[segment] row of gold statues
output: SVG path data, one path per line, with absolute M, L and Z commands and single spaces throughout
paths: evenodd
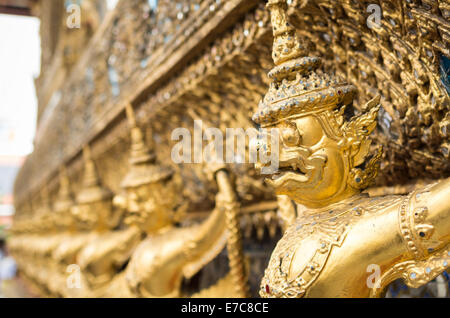
M 285 216 L 287 226 L 272 255 L 261 284 L 260 295 L 267 297 L 379 297 L 391 281 L 402 278 L 410 288 L 426 284 L 448 268 L 450 258 L 450 180 L 442 180 L 404 196 L 397 195 L 374 197 L 361 193 L 376 177 L 381 148 L 370 156 L 370 135 L 376 126 L 380 97 L 367 102 L 363 114 L 346 119 L 343 111 L 353 100 L 357 89 L 319 70 L 320 58 L 308 56 L 308 49 L 297 31 L 288 21 L 286 0 L 268 0 L 268 7 L 271 11 L 274 39 L 273 58 L 276 65 L 269 74 L 272 82 L 253 119 L 260 127 L 277 129 L 279 138 L 279 170 L 266 179 L 278 195 L 286 195 L 297 204 L 296 216 Z M 179 198 L 180 181 L 170 168 L 156 163 L 155 155 L 145 144 L 141 130 L 137 127 L 131 104 L 127 109 L 132 141 L 129 171 L 122 183 L 123 193 L 115 196 L 101 185 L 88 146 L 84 150 L 85 175 L 83 189 L 73 201 L 66 172 L 61 170 L 59 198 L 51 209 L 47 202 L 34 220 L 16 221 L 9 247 L 24 273 L 34 281 L 45 286 L 50 295 L 69 297 L 85 296 L 102 297 L 183 297 L 180 287 L 183 278 L 190 278 L 227 246 L 231 272 L 214 286 L 193 296 L 230 297 L 244 297 L 249 296 L 238 223 L 239 203 L 234 192 L 229 172 L 224 165 L 208 166 L 218 186 L 215 208 L 201 224 L 189 227 L 174 227 L 185 209 Z M 73 263 L 80 267 L 82 280 L 81 288 L 70 286 L 67 271 Z M 380 274 L 374 285 L 368 283 L 368 269 L 379 267 Z M 270 153 L 272 145 L 259 140 L 258 151 Z M 126 226 L 115 230 L 122 217 Z M 256 169 L 262 169 L 266 164 L 256 163 Z
M 131 128 L 131 149 L 130 168 L 122 183 L 123 193 L 115 196 L 101 184 L 88 146 L 84 150 L 85 170 L 83 188 L 74 201 L 70 192 L 68 178 L 65 169 L 61 169 L 59 194 L 53 210 L 44 198 L 44 207 L 36 213 L 36 219 L 14 222 L 14 235 L 8 246 L 28 278 L 44 286 L 49 295 L 69 297 L 180 297 L 181 279 L 191 277 L 216 256 L 228 242 L 233 251 L 239 248 L 240 232 L 232 229 L 237 227 L 236 219 L 239 208 L 228 171 L 224 165 L 210 165 L 210 174 L 214 176 L 219 190 L 216 200 L 216 207 L 202 224 L 182 228 L 174 226 L 184 210 L 178 195 L 181 184 L 170 167 L 157 164 L 154 153 L 145 145 L 142 132 L 136 124 L 132 107 L 128 105 L 127 112 Z M 209 296 L 247 296 L 244 268 L 238 254 L 230 253 L 230 273 L 220 283 L 221 289 L 210 289 Z M 78 269 L 72 265 L 78 266 L 82 275 L 78 284 L 70 271 Z M 127 227 L 116 229 L 121 220 Z M 127 262 L 126 270 L 116 275 Z

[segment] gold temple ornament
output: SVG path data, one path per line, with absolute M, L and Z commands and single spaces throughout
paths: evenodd
M 428 282 L 447 268 L 448 259 L 440 257 L 440 261 L 428 262 L 439 254 L 446 255 L 449 250 L 448 232 L 450 228 L 447 220 L 450 216 L 450 207 L 445 197 L 450 194 L 450 178 L 412 193 L 404 199 L 400 196 L 372 197 L 358 193 L 368 186 L 377 174 L 377 162 L 381 155 L 381 150 L 368 160 L 370 141 L 369 134 L 375 129 L 380 98 L 373 99 L 364 108 L 366 112 L 347 121 L 342 115 L 346 105 L 352 101 L 356 89 L 316 70 L 321 60 L 316 57 L 307 57 L 294 29 L 289 26 L 286 13 L 287 5 L 285 0 L 270 0 L 267 6 L 271 10 L 274 35 L 274 59 L 276 66 L 269 74 L 273 81 L 257 112 L 252 119 L 265 127 L 276 127 L 281 131 L 280 172 L 268 180 L 278 194 L 288 196 L 298 204 L 305 207 L 295 221 L 286 231 L 273 252 L 261 286 L 261 297 L 362 297 L 377 296 L 390 283 L 403 275 L 402 271 L 410 272 L 405 284 L 417 288 L 417 281 Z M 367 287 L 367 267 L 376 263 L 383 271 L 380 288 L 374 291 Z M 411 198 L 419 198 L 426 193 L 428 198 L 418 204 L 411 203 Z M 365 168 L 359 167 L 365 162 Z
M 40 297 L 194 297 L 398 297 L 418 295 L 450 295 L 447 276 L 450 259 L 450 160 L 450 102 L 448 80 L 450 36 L 450 4 L 448 0 L 425 1 L 199 0 L 162 1 L 122 0 L 109 12 L 100 0 L 82 1 L 80 29 L 67 27 L 65 4 L 51 0 L 37 0 L 33 10 L 41 18 L 42 66 L 36 87 L 39 104 L 35 149 L 18 173 L 14 190 L 16 212 L 7 245 L 18 265 L 20 276 Z M 217 129 L 223 137 L 228 129 L 261 129 L 270 133 L 256 142 L 260 161 L 247 163 L 195 162 L 174 162 L 172 132 L 180 128 L 194 136 L 193 143 L 204 147 L 207 127 Z M 245 139 L 245 151 L 250 153 L 254 144 Z M 271 159 L 276 159 L 278 169 L 273 171 Z M 194 123 L 203 122 L 199 135 Z

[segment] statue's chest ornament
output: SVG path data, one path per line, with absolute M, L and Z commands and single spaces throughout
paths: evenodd
M 322 271 L 333 248 L 340 247 L 344 241 L 351 226 L 355 221 L 368 213 L 375 212 L 390 204 L 392 200 L 398 201 L 398 197 L 392 197 L 387 201 L 382 198 L 367 199 L 362 205 L 360 201 L 341 205 L 323 213 L 300 218 L 287 230 L 284 236 L 277 245 L 272 255 L 263 280 L 262 280 L 260 293 L 262 297 L 303 297 L 307 290 L 319 276 Z

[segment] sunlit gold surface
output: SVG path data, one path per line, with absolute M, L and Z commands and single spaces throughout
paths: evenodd
M 388 284 L 398 278 L 404 278 L 408 286 L 417 287 L 430 281 L 446 269 L 449 265 L 450 204 L 447 198 L 450 193 L 450 178 L 404 196 L 369 197 L 358 193 L 376 177 L 381 150 L 368 160 L 370 141 L 368 136 L 375 129 L 379 98 L 368 103 L 364 113 L 347 121 L 343 116 L 345 106 L 351 102 L 354 88 L 316 70 L 321 60 L 315 57 L 307 57 L 292 27 L 287 29 L 286 0 L 270 0 L 267 6 L 271 9 L 274 34 L 274 59 L 276 66 L 269 75 L 274 81 L 253 119 L 265 127 L 278 129 L 280 139 L 280 172 L 267 180 L 274 188 L 277 194 L 286 195 L 303 207 L 301 215 L 289 226 L 273 252 L 261 286 L 261 297 L 364 297 L 381 295 Z M 368 271 L 373 264 L 382 270 L 380 284 L 374 288 L 368 285 Z M 269 144 L 259 144 L 260 151 L 274 151 Z M 359 167 L 365 162 L 364 168 Z
M 16 180 L 15 191 L 16 214 L 8 245 L 23 277 L 45 297 L 245 297 L 259 294 L 272 297 L 355 297 L 384 296 L 385 287 L 399 277 L 411 287 L 422 287 L 448 267 L 449 208 L 448 203 L 450 100 L 439 73 L 439 58 L 450 54 L 449 0 L 426 1 L 258 0 L 198 0 L 158 1 L 157 11 L 145 0 L 120 0 L 115 10 L 102 15 L 103 1 L 83 1 L 81 28 L 68 30 L 64 6 L 52 0 L 39 0 L 43 53 L 41 74 L 36 82 L 40 110 L 34 152 L 28 157 Z M 254 127 L 250 117 L 261 100 L 253 119 L 259 127 L 279 130 L 279 150 L 260 142 L 260 153 L 279 152 L 280 172 L 262 176 L 258 173 L 265 165 L 174 164 L 171 157 L 173 129 L 183 127 L 192 133 L 195 119 L 218 129 Z M 378 4 L 383 14 L 380 28 L 367 27 L 367 5 Z M 369 265 L 380 266 L 380 289 L 367 285 Z

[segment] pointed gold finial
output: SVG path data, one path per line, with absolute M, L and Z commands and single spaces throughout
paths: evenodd
M 302 43 L 297 35 L 295 28 L 288 22 L 286 11 L 288 6 L 285 0 L 268 0 L 267 7 L 271 13 L 271 21 L 273 30 L 274 42 L 272 55 L 275 65 L 279 65 L 287 61 L 307 55 L 306 47 Z
M 95 165 L 94 161 L 92 160 L 91 151 L 89 145 L 83 146 L 83 153 L 85 169 L 84 174 L 83 184 L 83 188 L 80 192 L 77 197 L 77 203 L 87 203 L 99 201 L 110 198 L 112 197 L 112 193 L 107 189 L 101 186 L 101 184 Z
M 285 0 L 269 0 L 267 6 L 271 13 L 274 37 L 273 58 L 276 66 L 267 74 L 273 80 L 266 95 L 259 105 L 258 110 L 253 117 L 254 121 L 264 127 L 273 125 L 280 121 L 299 117 L 334 109 L 341 105 L 346 105 L 352 102 L 356 91 L 355 87 L 346 83 L 341 83 L 334 77 L 318 70 L 322 60 L 318 57 L 309 57 L 306 46 L 302 42 L 295 29 L 288 21 L 287 10 L 288 6 Z
M 131 165 L 150 163 L 154 162 L 156 158 L 153 152 L 145 143 L 143 134 L 141 129 L 137 126 L 135 114 L 132 106 L 129 102 L 126 106 L 126 111 L 127 117 L 131 130 L 131 150 L 130 161 Z
M 91 187 L 99 185 L 99 180 L 95 166 L 91 156 L 91 152 L 90 148 L 87 144 L 83 149 L 83 154 L 85 165 L 84 179 L 84 183 L 85 187 Z
M 129 102 L 126 106 L 126 114 L 130 126 L 131 132 L 130 166 L 130 170 L 122 182 L 121 186 L 125 188 L 134 187 L 145 184 L 158 181 L 158 180 L 166 178 L 172 175 L 172 169 L 165 166 L 160 166 L 156 164 L 156 156 L 153 150 L 148 147 L 144 140 L 144 136 L 141 129 L 137 125 L 135 114 L 132 106 Z
M 136 125 L 136 121 L 134 112 L 133 107 L 131 103 L 127 103 L 126 106 L 125 111 L 126 109 L 126 114 L 130 127 L 135 127 Z
M 59 176 L 59 181 L 60 185 L 58 193 L 58 197 L 54 207 L 56 212 L 67 211 L 68 211 L 73 204 L 73 201 L 70 189 L 70 182 L 68 177 L 67 170 L 65 166 L 60 167 Z

